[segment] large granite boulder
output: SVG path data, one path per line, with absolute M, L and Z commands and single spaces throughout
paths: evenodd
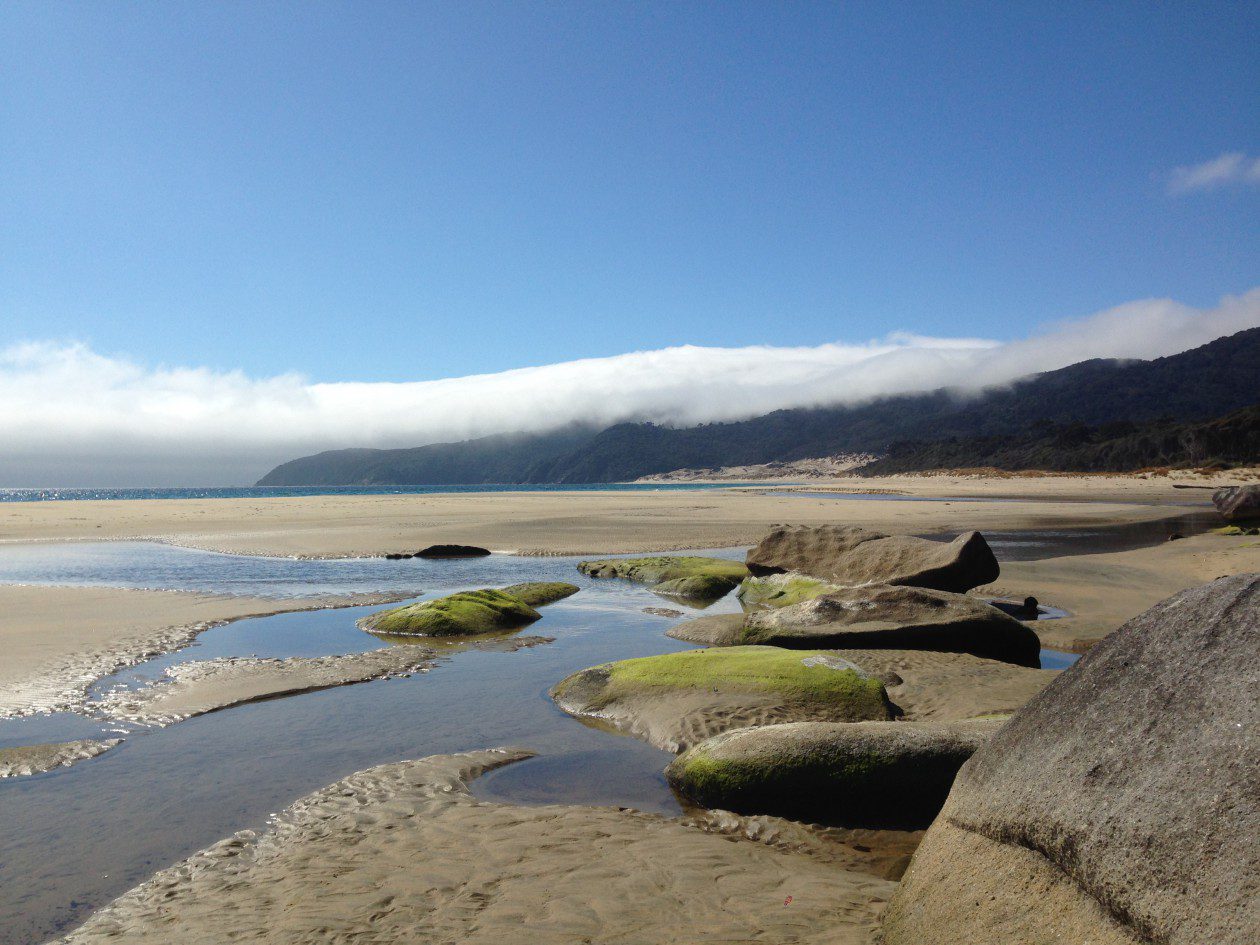
M 1241 486 L 1223 488 L 1215 491 L 1212 496 L 1215 506 L 1226 521 L 1233 522 L 1260 520 L 1260 482 Z
M 716 807 L 744 814 L 769 814 L 851 827 L 917 829 L 927 826 L 943 805 L 959 767 L 1005 723 L 1006 718 L 940 722 L 789 723 L 728 731 L 690 748 L 667 767 L 665 776 L 678 793 L 705 807 Z
M 965 653 L 1039 668 L 1040 641 L 1036 633 L 1026 625 L 984 601 L 964 595 L 917 587 L 869 585 L 835 590 L 791 606 L 749 613 L 736 643 L 804 648 L 862 647 L 881 648 L 920 648 Z
M 977 532 L 964 533 L 948 543 L 907 536 L 893 536 L 853 526 L 826 525 L 822 526 L 788 526 L 775 529 L 747 554 L 747 568 L 755 575 L 796 571 L 814 578 L 846 586 L 868 583 L 919 586 L 960 593 L 996 580 L 1000 566 L 984 538 Z
M 359 626 L 369 632 L 394 636 L 424 636 L 428 637 L 471 636 L 516 629 L 542 618 L 538 611 L 516 596 L 493 588 L 458 593 L 441 598 L 411 604 L 376 612 L 359 621 Z
M 580 717 L 599 718 L 666 750 L 679 751 L 727 729 L 792 721 L 837 721 L 887 720 L 894 715 L 883 684 L 854 663 L 830 653 L 786 650 L 772 647 L 736 647 L 694 650 L 602 664 L 571 675 L 552 688 L 551 695 L 564 711 Z
M 1260 574 L 1248 574 L 1196 587 L 1163 601 L 1108 636 L 1034 698 L 961 769 L 945 807 L 929 832 L 885 914 L 882 936 L 887 945 L 1119 943 L 1246 945 L 1260 940 L 1260 678 Z

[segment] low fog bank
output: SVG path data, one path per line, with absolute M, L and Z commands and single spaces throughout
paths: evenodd
M 781 408 L 858 403 L 880 397 L 949 387 L 965 394 L 1091 358 L 1153 358 L 1173 354 L 1260 324 L 1260 287 L 1204 310 L 1166 299 L 1134 301 L 1014 342 L 923 337 L 899 332 L 866 344 L 831 343 L 813 347 L 669 348 L 442 380 L 401 383 L 310 383 L 297 375 L 257 378 L 199 368 L 152 368 L 97 354 L 85 346 L 38 342 L 17 344 L 0 351 L 0 486 L 70 486 L 247 485 L 281 462 L 321 450 L 351 447 L 408 447 L 508 432 L 539 432 L 574 423 L 604 426 L 637 419 L 679 425 L 749 418 Z

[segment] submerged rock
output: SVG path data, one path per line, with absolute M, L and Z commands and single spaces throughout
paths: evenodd
M 766 814 L 859 827 L 892 827 L 914 829 L 927 826 L 943 804 L 959 767 L 1006 722 L 1005 718 L 942 722 L 789 723 L 728 731 L 691 748 L 668 766 L 665 777 L 678 792 L 704 807 L 716 807 L 746 814 Z
M 977 532 L 964 533 L 948 543 L 906 536 L 893 536 L 853 526 L 826 525 L 822 526 L 791 526 L 775 529 L 747 554 L 747 566 L 754 575 L 793 572 L 845 586 L 869 583 L 918 586 L 961 593 L 997 579 L 1000 566 L 982 535 Z
M 986 602 L 960 594 L 915 587 L 871 585 L 841 589 L 786 607 L 749 614 L 733 643 L 805 648 L 834 647 L 920 648 L 967 653 L 1026 666 L 1039 667 L 1040 640 L 1031 628 Z
M 435 544 L 414 553 L 414 557 L 429 559 L 469 558 L 489 556 L 491 552 L 487 549 L 476 546 L 453 544 Z
M 515 629 L 540 619 L 541 615 L 531 606 L 516 596 L 495 589 L 484 589 L 453 594 L 446 597 L 406 605 L 374 613 L 358 622 L 367 631 L 393 635 L 435 636 L 467 636 Z
M 517 598 L 532 607 L 538 607 L 557 602 L 577 593 L 581 589 L 576 585 L 564 582 L 528 582 L 513 585 L 503 588 L 502 592 Z
M 1066 942 L 1246 945 L 1260 939 L 1257 879 L 1260 874 L 1260 806 L 1256 803 L 1260 741 L 1260 574 L 1248 574 L 1194 588 L 1161 602 L 1108 636 L 1034 698 L 962 768 L 941 814 L 930 830 L 884 916 L 883 934 L 886 945 L 943 945 L 951 943 L 1047 945 Z
M 891 718 L 893 712 L 882 683 L 851 662 L 826 652 L 792 651 L 771 647 L 735 647 L 698 650 L 608 663 L 575 673 L 554 686 L 550 693 L 560 707 L 573 715 L 603 718 L 661 747 L 676 751 L 727 729 L 776 722 L 812 720 L 851 721 Z
M 1226 521 L 1233 522 L 1260 520 L 1260 482 L 1240 486 L 1223 488 L 1214 492 L 1212 497 L 1214 505 Z

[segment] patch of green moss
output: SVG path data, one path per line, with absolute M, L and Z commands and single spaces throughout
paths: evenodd
M 746 578 L 740 585 L 738 596 L 745 608 L 780 608 L 818 597 L 839 589 L 834 585 L 799 574 L 788 574 Z
M 702 743 L 671 763 L 666 772 L 668 780 L 690 797 L 710 802 L 754 792 L 776 791 L 800 786 L 821 778 L 826 788 L 838 790 L 852 784 L 863 783 L 897 764 L 899 760 L 890 753 L 871 750 L 843 755 L 805 754 L 787 758 L 777 758 L 768 755 L 733 758 L 716 756 Z
M 578 567 L 581 572 L 594 577 L 618 577 L 637 582 L 655 585 L 664 582 L 697 577 L 726 578 L 733 585 L 749 575 L 747 568 L 742 562 L 725 559 L 696 556 L 652 556 L 648 557 L 617 559 L 606 559 L 580 562 Z
M 1212 530 L 1213 534 L 1225 536 L 1244 536 L 1260 534 L 1260 527 L 1254 526 L 1229 525 Z
M 541 615 L 531 606 L 517 597 L 495 589 L 485 589 L 454 594 L 443 598 L 411 604 L 375 613 L 360 622 L 365 630 L 387 634 L 417 636 L 467 636 L 489 633 L 519 627 L 540 619 Z
M 532 607 L 539 607 L 559 601 L 577 593 L 581 589 L 576 585 L 564 582 L 526 582 L 502 588 L 502 592 L 515 597 Z
M 669 690 L 705 689 L 722 692 L 747 692 L 779 695 L 785 700 L 846 706 L 853 719 L 889 719 L 890 709 L 882 682 L 854 669 L 837 669 L 825 664 L 834 661 L 834 656 L 824 651 L 787 650 L 775 647 L 744 646 L 693 650 L 678 653 L 620 661 L 595 668 L 602 676 L 598 701 L 605 706 L 622 697 L 645 691 L 664 689 Z M 582 673 L 569 677 L 556 688 L 562 696 L 567 684 L 577 681 Z
M 724 576 L 704 575 L 668 580 L 652 586 L 653 592 L 666 596 L 699 600 L 715 600 L 727 594 L 736 586 L 736 582 Z

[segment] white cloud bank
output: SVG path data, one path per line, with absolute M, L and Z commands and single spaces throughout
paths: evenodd
M 1204 311 L 1165 298 L 1132 302 L 1015 342 L 931 338 L 895 333 L 880 342 L 794 347 L 708 348 L 685 346 L 442 380 L 405 383 L 309 383 L 295 374 L 261 379 L 198 368 L 150 368 L 98 354 L 83 346 L 40 342 L 16 344 L 0 351 L 0 486 L 74 486 L 246 484 L 277 463 L 324 448 L 413 446 L 503 432 L 545 430 L 575 421 L 605 425 L 629 419 L 684 424 L 745 418 L 785 407 L 859 402 L 886 395 L 951 387 L 967 392 L 1094 357 L 1149 358 L 1175 353 L 1260 323 L 1260 287 Z
M 1212 190 L 1232 185 L 1260 185 L 1260 157 L 1250 157 L 1241 152 L 1229 152 L 1199 164 L 1174 168 L 1169 176 L 1168 187 L 1170 193 L 1175 195 Z

